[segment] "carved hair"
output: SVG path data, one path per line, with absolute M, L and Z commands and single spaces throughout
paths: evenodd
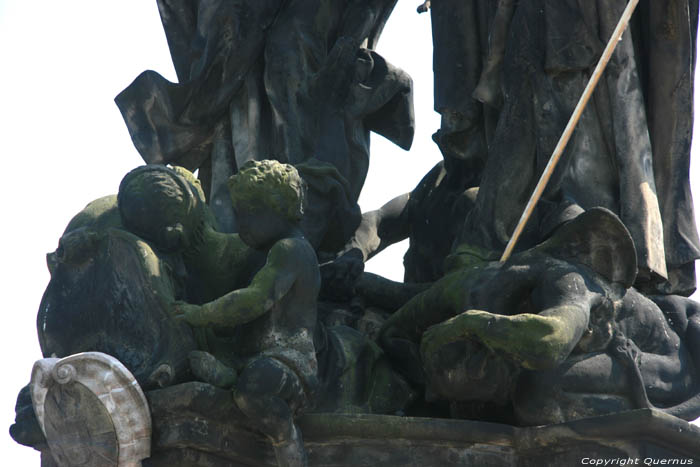
M 302 218 L 305 193 L 305 183 L 293 166 L 272 160 L 263 160 L 261 161 L 250 161 L 243 166 L 238 173 L 229 178 L 228 185 L 234 208 L 246 206 L 272 210 L 286 217 L 289 221 L 297 222 Z
M 198 182 L 190 172 L 180 167 L 172 168 L 160 165 L 149 165 L 136 168 L 128 173 L 121 182 L 118 195 L 118 204 L 122 221 L 127 229 L 138 236 L 156 243 L 159 249 L 170 250 L 182 247 L 175 235 L 169 235 L 174 229 L 182 231 L 189 228 L 187 235 L 196 236 L 203 218 L 204 195 Z

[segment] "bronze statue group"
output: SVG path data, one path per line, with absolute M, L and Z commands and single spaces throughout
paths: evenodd
M 686 297 L 695 290 L 694 262 L 700 255 L 688 179 L 692 117 L 692 87 L 698 7 L 695 0 L 642 1 L 512 257 L 502 263 L 499 258 L 626 2 L 561 0 L 433 0 L 420 6 L 431 13 L 434 44 L 435 108 L 443 119 L 434 139 L 444 158 L 410 193 L 397 196 L 377 211 L 360 213 L 357 200 L 369 166 L 369 132 L 374 130 L 407 150 L 413 137 L 412 82 L 405 72 L 391 65 L 373 49 L 396 0 L 321 0 L 259 1 L 157 0 L 180 83 L 169 83 L 154 72 L 146 72 L 116 98 L 133 140 L 148 165 L 132 170 L 122 181 L 118 194 L 92 202 L 70 222 L 49 262 L 51 280 L 39 310 L 38 329 L 43 355 L 65 356 L 82 351 L 103 351 L 121 360 L 146 390 L 197 380 L 229 390 L 254 429 L 271 439 L 279 465 L 305 465 L 302 435 L 293 420 L 306 410 L 467 418 L 523 425 L 549 424 L 638 408 L 658 408 L 689 421 L 700 416 L 700 305 Z M 409 238 L 403 284 L 362 272 L 364 262 L 389 245 Z

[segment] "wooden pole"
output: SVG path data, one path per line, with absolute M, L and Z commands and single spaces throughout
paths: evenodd
M 562 135 L 531 196 L 507 246 L 500 260 L 504 262 L 509 258 L 520 236 L 555 169 L 589 100 L 603 73 L 617 44 L 621 38 L 639 1 L 640 0 L 630 0 L 600 59 Z

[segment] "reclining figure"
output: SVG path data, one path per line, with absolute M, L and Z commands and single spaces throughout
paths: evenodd
M 635 250 L 630 235 L 616 216 L 605 209 L 597 208 L 588 211 L 562 226 L 547 240 L 535 247 L 514 256 L 505 263 L 477 261 L 450 272 L 401 308 L 384 324 L 379 341 L 401 371 L 415 383 L 426 385 L 426 400 L 444 399 L 451 402 L 453 415 L 459 415 L 459 407 L 475 403 L 487 403 L 498 406 L 512 404 L 518 424 L 543 424 L 655 405 L 685 419 L 698 415 L 697 402 L 688 403 L 696 389 L 696 370 L 685 340 L 700 329 L 696 313 L 687 318 L 685 335 L 680 336 L 670 327 L 658 306 L 631 288 L 636 276 Z

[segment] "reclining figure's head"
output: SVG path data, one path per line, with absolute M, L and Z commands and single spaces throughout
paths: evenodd
M 118 196 L 118 205 L 123 224 L 128 230 L 150 242 L 159 250 L 167 252 L 187 249 L 195 243 L 196 236 L 200 234 L 205 220 L 205 204 L 203 191 L 192 173 L 180 167 L 172 168 L 160 165 L 149 165 L 136 168 L 127 174 L 120 184 Z

